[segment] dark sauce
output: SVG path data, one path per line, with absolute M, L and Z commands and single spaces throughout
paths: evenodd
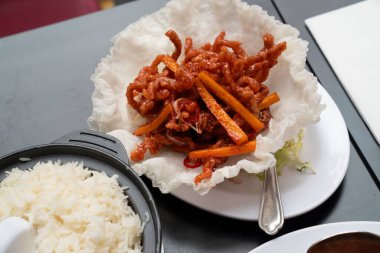
M 310 247 L 307 253 L 380 253 L 380 236 L 374 234 L 362 232 L 356 232 L 354 233 L 349 233 L 337 235 L 326 239 L 321 241 Z

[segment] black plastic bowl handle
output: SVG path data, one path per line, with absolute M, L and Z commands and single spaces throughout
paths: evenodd
M 99 149 L 104 152 L 110 155 L 118 158 L 129 166 L 129 160 L 126 151 L 124 147 L 118 139 L 112 136 L 99 132 L 91 130 L 79 130 L 68 134 L 54 141 L 53 143 L 62 144 L 71 144 L 83 146 L 91 148 Z

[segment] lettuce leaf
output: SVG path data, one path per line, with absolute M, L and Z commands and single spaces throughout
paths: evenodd
M 309 171 L 313 173 L 316 173 L 312 167 L 310 162 L 301 160 L 299 155 L 303 145 L 302 141 L 304 137 L 304 132 L 302 128 L 297 135 L 296 138 L 285 142 L 284 146 L 275 153 L 274 155 L 276 159 L 276 167 L 277 175 L 281 175 L 282 171 L 286 166 L 290 168 L 294 168 L 301 172 Z M 259 179 L 262 180 L 264 179 L 264 172 L 256 174 Z
M 298 171 L 303 172 L 309 170 L 314 173 L 316 173 L 312 167 L 310 162 L 301 160 L 299 155 L 303 145 L 302 141 L 304 136 L 304 132 L 302 128 L 297 135 L 296 138 L 285 142 L 284 146 L 275 153 L 274 155 L 276 159 L 276 165 L 278 174 L 280 174 L 283 168 L 286 166 L 297 169 Z

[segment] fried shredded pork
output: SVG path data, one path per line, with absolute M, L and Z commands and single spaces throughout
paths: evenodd
M 275 44 L 273 35 L 267 34 L 263 35 L 263 47 L 256 55 L 247 55 L 240 42 L 225 39 L 225 32 L 221 32 L 215 39 L 213 43 L 207 43 L 199 48 L 194 48 L 192 38 L 188 36 L 185 40 L 183 61 L 177 63 L 182 51 L 181 40 L 175 31 L 169 30 L 165 34 L 173 44 L 175 49 L 171 55 L 158 55 L 149 66 L 143 67 L 133 82 L 128 86 L 126 94 L 129 105 L 147 119 L 147 124 L 137 129 L 134 134 L 145 135 L 143 140 L 131 154 L 131 158 L 135 163 L 144 159 L 144 155 L 148 151 L 153 155 L 158 153 L 161 148 L 167 147 L 177 152 L 181 152 L 187 155 L 184 161 L 185 168 L 193 168 L 202 165 L 203 171 L 194 180 L 197 184 L 203 180 L 211 177 L 217 166 L 226 162 L 229 156 L 244 153 L 253 152 L 256 146 L 254 141 L 257 135 L 267 129 L 271 117 L 270 106 L 280 100 L 276 93 L 269 94 L 269 88 L 263 84 L 267 79 L 271 68 L 277 64 L 278 58 L 286 48 L 286 41 Z M 189 157 L 189 152 L 194 157 L 194 153 L 202 156 L 195 158 Z

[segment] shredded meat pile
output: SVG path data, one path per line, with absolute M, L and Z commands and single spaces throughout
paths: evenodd
M 215 39 L 213 43 L 207 43 L 199 48 L 194 48 L 192 38 L 186 37 L 184 48 L 184 57 L 182 62 L 177 62 L 182 50 L 182 42 L 174 31 L 170 30 L 165 34 L 175 46 L 174 52 L 170 55 L 159 55 L 155 58 L 150 66 L 143 67 L 133 82 L 128 86 L 126 95 L 130 106 L 131 106 L 147 119 L 148 124 L 155 120 L 166 104 L 171 104 L 173 109 L 163 123 L 152 131 L 147 132 L 144 139 L 130 155 L 134 162 L 142 161 L 147 150 L 153 155 L 158 153 L 161 148 L 168 147 L 175 151 L 185 153 L 195 150 L 234 145 L 230 137 L 214 115 L 209 110 L 200 96 L 195 85 L 195 80 L 200 72 L 205 72 L 235 98 L 257 118 L 265 125 L 260 131 L 255 131 L 242 117 L 227 104 L 215 97 L 218 103 L 251 140 L 255 139 L 258 134 L 267 129 L 271 116 L 269 107 L 260 110 L 258 105 L 269 93 L 269 88 L 262 83 L 267 79 L 270 70 L 277 62 L 278 58 L 286 48 L 286 42 L 275 44 L 273 35 L 267 34 L 263 36 L 263 48 L 255 55 L 247 55 L 240 42 L 225 39 L 225 32 L 221 32 Z M 189 168 L 203 165 L 203 172 L 194 179 L 196 183 L 210 177 L 216 166 L 226 162 L 227 157 L 208 157 L 200 159 L 185 159 L 184 165 Z M 165 62 L 165 58 L 171 58 L 178 68 L 173 68 L 170 62 Z

